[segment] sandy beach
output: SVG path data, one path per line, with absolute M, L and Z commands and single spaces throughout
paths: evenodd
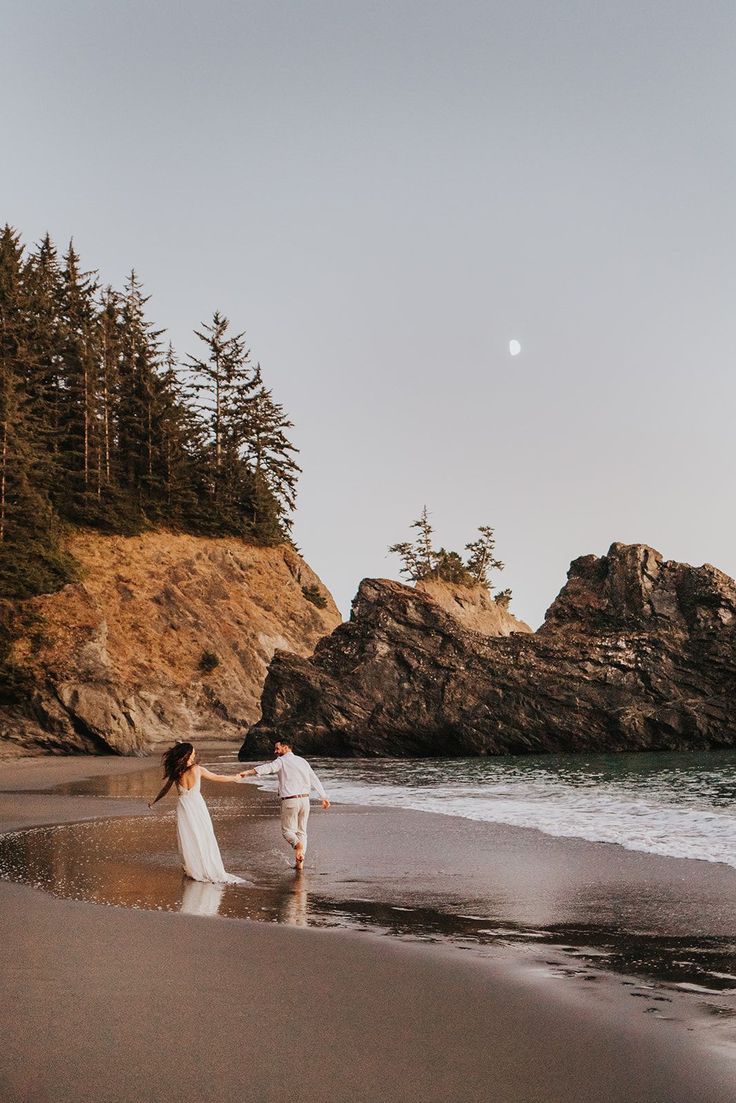
M 313 816 L 309 865 L 301 891 L 280 852 L 273 799 L 246 786 L 227 788 L 228 797 L 243 803 L 222 821 L 224 834 L 248 830 L 242 872 L 254 879 L 253 897 L 269 919 L 280 900 L 281 922 L 255 922 L 234 908 L 206 917 L 170 910 L 164 890 L 174 876 L 176 861 L 141 872 L 141 892 L 161 880 L 163 898 L 133 909 L 109 903 L 121 879 L 110 864 L 102 888 L 89 876 L 100 903 L 53 896 L 36 888 L 0 880 L 3 938 L 0 973 L 4 1001 L 0 1091 L 6 1101 L 236 1100 L 501 1101 L 508 1103 L 590 1100 L 665 1103 L 733 1100 L 736 1065 L 684 1020 L 668 1022 L 644 1011 L 656 1007 L 619 983 L 561 977 L 561 970 L 535 968 L 502 947 L 481 953 L 448 945 L 428 921 L 407 923 L 404 937 L 384 937 L 386 911 L 399 906 L 401 884 L 409 907 L 432 896 L 467 901 L 470 884 L 484 900 L 495 885 L 499 908 L 509 926 L 535 893 L 540 924 L 566 931 L 583 923 L 591 883 L 624 907 L 648 891 L 652 919 L 671 914 L 671 938 L 692 934 L 704 900 L 729 934 L 735 871 L 707 863 L 664 860 L 611 847 L 428 815 L 338 806 Z M 0 763 L 0 830 L 114 819 L 115 838 L 151 839 L 151 853 L 167 863 L 172 806 L 152 818 L 141 798 L 141 770 L 156 773 L 151 760 L 55 758 Z M 303 926 L 300 898 L 321 918 L 321 925 Z M 125 858 L 128 880 L 139 853 L 134 847 Z M 365 912 L 343 922 L 358 899 Z

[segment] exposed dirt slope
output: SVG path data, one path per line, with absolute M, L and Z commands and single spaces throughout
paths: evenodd
M 137 537 L 109 537 L 84 532 L 71 539 L 70 550 L 82 566 L 82 580 L 54 594 L 4 606 L 5 621 L 12 617 L 18 637 L 10 654 L 13 665 L 29 679 L 27 702 L 0 710 L 0 736 L 6 754 L 13 749 L 142 753 L 159 741 L 203 735 L 237 739 L 260 715 L 260 696 L 267 669 L 276 648 L 308 657 L 318 640 L 335 628 L 341 619 L 332 597 L 299 555 L 288 546 L 266 548 L 247 545 L 234 538 L 209 539 L 157 531 Z M 323 610 L 305 598 L 302 587 L 316 587 L 328 603 Z

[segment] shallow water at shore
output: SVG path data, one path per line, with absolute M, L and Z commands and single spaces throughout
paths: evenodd
M 640 1009 L 656 1017 L 681 1019 L 694 1011 L 729 1027 L 736 1016 L 736 872 L 720 863 L 670 860 L 463 817 L 399 811 L 383 804 L 337 805 L 325 815 L 315 809 L 310 822 L 310 850 L 305 871 L 296 875 L 278 831 L 278 801 L 251 786 L 210 786 L 206 792 L 227 869 L 246 878 L 245 886 L 205 886 L 183 878 L 176 853 L 174 803 L 171 797 L 158 814 L 28 829 L 0 836 L 0 876 L 37 886 L 57 896 L 122 906 L 306 926 L 350 928 L 410 941 L 439 942 L 476 954 L 519 953 L 527 966 L 555 977 L 593 982 L 607 972 L 620 975 Z M 55 792 L 128 801 L 148 798 L 159 787 L 158 765 L 147 763 L 135 772 L 116 773 L 55 787 Z M 322 762 L 317 767 L 337 797 L 348 782 L 359 795 L 367 772 L 382 769 L 378 764 Z M 216 770 L 236 772 L 232 750 L 204 756 Z M 417 764 L 430 780 L 440 763 Z M 404 764 L 390 764 L 392 774 Z
M 520 756 L 462 759 L 361 760 L 321 759 L 320 770 L 334 802 L 374 807 L 410 809 L 483 822 L 532 827 L 548 835 L 613 843 L 633 851 L 722 863 L 736 868 L 736 750 L 719 752 Z M 103 793 L 114 797 L 137 796 L 137 782 L 124 774 L 90 782 L 87 789 L 77 786 L 73 792 Z M 214 750 L 214 763 L 232 763 L 233 751 Z M 266 791 L 275 791 L 274 778 L 250 780 Z
M 365 805 L 401 807 L 514 826 L 532 826 L 549 835 L 615 843 L 631 850 L 666 856 L 720 862 L 736 867 L 736 751 L 723 752 L 523 756 L 507 756 L 469 759 L 349 762 L 331 759 L 326 765 L 330 788 L 338 800 Z

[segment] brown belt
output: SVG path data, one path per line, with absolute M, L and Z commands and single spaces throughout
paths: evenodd
M 283 801 L 291 799 L 298 799 L 309 796 L 309 793 L 298 794 L 279 798 Z

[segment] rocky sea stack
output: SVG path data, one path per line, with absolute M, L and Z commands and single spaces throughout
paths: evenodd
M 648 546 L 613 544 L 606 557 L 586 556 L 572 562 L 567 582 L 536 633 L 489 634 L 466 627 L 428 592 L 385 580 L 364 580 L 354 601 L 351 620 L 320 641 L 311 659 L 279 651 L 271 663 L 262 698 L 262 718 L 251 730 L 240 753 L 243 759 L 263 752 L 275 736 L 289 737 L 304 753 L 353 756 L 466 755 L 587 751 L 702 749 L 733 746 L 736 739 L 736 583 L 718 569 L 663 561 L 660 554 Z
M 6 650 L 0 670 L 0 754 L 34 751 L 146 753 L 158 742 L 207 736 L 239 741 L 259 714 L 260 696 L 269 661 L 278 647 L 304 656 L 341 621 L 333 599 L 314 572 L 289 545 L 255 546 L 233 537 L 208 538 L 158 531 L 132 537 L 79 533 L 70 540 L 69 549 L 80 566 L 80 578 L 57 592 L 22 601 L 0 601 L 0 627 Z

